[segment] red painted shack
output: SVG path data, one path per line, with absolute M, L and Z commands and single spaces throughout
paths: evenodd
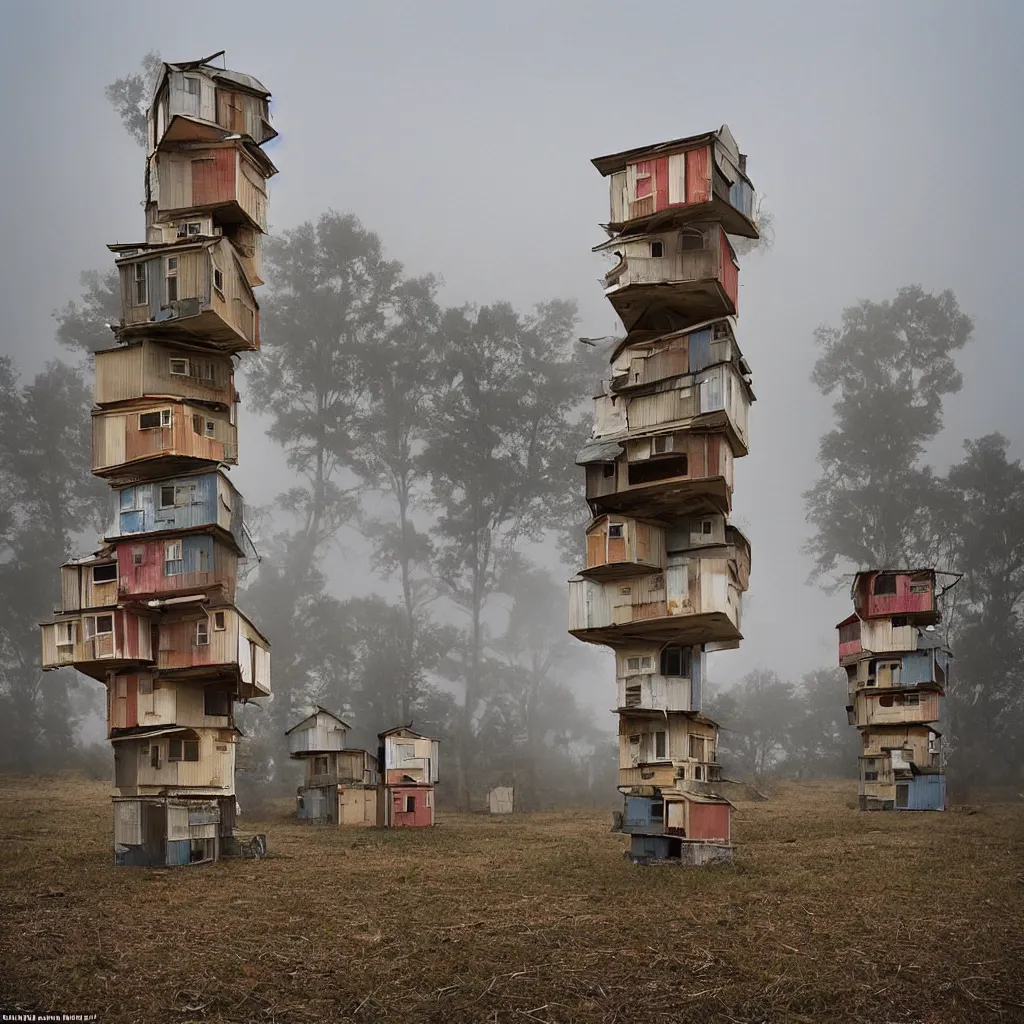
M 898 616 L 905 616 L 919 624 L 934 624 L 940 620 L 936 600 L 936 572 L 931 569 L 875 571 L 857 573 L 852 588 L 852 596 L 857 614 L 864 619 Z
M 386 827 L 425 827 L 434 825 L 434 810 L 433 787 L 411 783 L 407 785 L 389 785 L 380 787 L 380 793 L 385 794 L 385 820 L 381 823 Z
M 610 230 L 625 233 L 650 229 L 662 224 L 679 223 L 694 217 L 711 217 L 722 222 L 729 233 L 750 238 L 759 237 L 754 217 L 754 190 L 746 171 L 746 159 L 726 125 L 719 130 L 597 158 L 592 161 L 601 174 L 610 178 Z

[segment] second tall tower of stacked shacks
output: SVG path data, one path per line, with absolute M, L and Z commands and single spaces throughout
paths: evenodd
M 593 518 L 586 532 L 586 566 L 570 584 L 570 633 L 583 640 L 615 650 L 619 752 L 619 790 L 624 795 L 623 830 L 631 834 L 633 859 L 703 862 L 731 852 L 730 805 L 718 788 L 717 725 L 701 713 L 706 652 L 739 646 L 741 594 L 748 588 L 750 543 L 728 520 L 732 505 L 734 459 L 748 454 L 748 410 L 753 399 L 749 369 L 737 344 L 738 264 L 729 236 L 758 238 L 746 160 L 726 126 L 717 131 L 599 158 L 593 164 L 610 179 L 611 209 L 607 241 L 595 249 L 617 259 L 605 278 L 605 292 L 628 332 L 612 349 L 610 374 L 597 397 L 594 435 L 577 460 L 586 470 L 586 496 Z

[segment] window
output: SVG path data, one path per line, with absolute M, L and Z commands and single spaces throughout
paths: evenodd
M 195 639 L 195 646 L 204 646 L 209 644 L 209 624 L 207 619 L 201 619 L 196 622 Z
M 609 539 L 622 539 L 624 535 L 624 524 L 609 524 L 608 529 L 608 535 Z
M 686 455 L 674 455 L 659 459 L 639 462 L 628 466 L 628 482 L 630 486 L 635 486 L 676 477 L 683 477 L 688 475 L 688 460 Z
M 93 566 L 92 572 L 93 584 L 117 581 L 117 564 Z
M 664 249 L 662 241 L 652 241 L 650 244 L 650 254 L 652 258 L 662 258 Z
M 112 615 L 100 615 L 86 621 L 92 622 L 94 626 L 93 634 L 113 633 L 113 619 Z
M 908 624 L 908 618 L 905 616 L 894 616 L 891 620 L 891 624 L 893 629 L 906 627 Z
M 694 780 L 703 780 L 703 767 L 700 765 L 696 765 L 694 768 Z
M 177 278 L 178 268 L 178 257 L 166 257 L 165 262 L 166 302 L 169 303 L 176 302 L 178 298 L 178 282 Z
M 143 413 L 139 413 L 139 429 L 151 429 L 170 426 L 171 422 L 171 409 L 165 409 L 156 411 Z
M 703 762 L 705 753 L 705 741 L 704 737 L 691 734 L 688 738 L 689 757 Z
M 58 647 L 65 646 L 73 646 L 76 638 L 76 623 L 73 621 L 56 622 L 56 643 Z
M 654 733 L 654 755 L 656 759 L 663 759 L 667 757 L 667 735 L 665 731 L 658 731 Z
M 168 745 L 168 761 L 176 761 L 197 762 L 199 759 L 199 744 L 198 740 L 170 739 Z
M 185 90 L 186 95 L 198 97 L 200 94 L 200 82 L 198 78 L 186 76 L 184 80 Z
M 878 782 L 878 771 L 865 771 L 864 776 L 864 781 L 869 782 Z
M 133 546 L 131 550 L 132 560 L 133 565 L 140 565 L 144 564 L 145 556 L 145 549 L 141 546 Z
M 329 770 L 329 766 L 328 757 L 324 756 L 318 756 L 313 759 L 313 775 L 326 775 Z
M 652 454 L 666 454 L 673 451 L 673 443 L 674 439 L 671 434 L 666 436 L 660 436 L 653 438 Z
M 406 813 L 414 813 L 416 808 L 416 797 L 413 795 L 406 795 L 404 799 L 405 803 L 404 809 Z
M 661 675 L 679 677 L 690 676 L 690 652 L 689 648 L 678 646 L 668 646 L 661 651 Z
M 146 269 L 146 264 L 143 262 L 133 264 L 134 296 L 135 300 L 134 304 L 138 306 L 146 305 L 148 300 L 148 295 Z
M 214 613 L 214 631 L 222 631 L 226 629 L 226 616 L 224 611 L 218 611 Z
M 649 671 L 651 667 L 651 660 L 650 656 L 627 657 L 627 671 L 632 672 Z
M 213 437 L 215 432 L 215 422 L 212 420 L 205 420 L 205 433 L 207 437 Z
M 911 594 L 925 594 L 929 593 L 930 589 L 929 585 L 926 583 L 918 583 L 916 584 L 911 584 L 909 589 Z
M 864 760 L 864 764 L 865 768 L 870 769 L 874 769 L 876 766 L 876 758 L 868 758 Z
M 161 765 L 160 746 L 157 742 L 150 745 L 150 766 L 155 769 L 160 769 Z
M 625 707 L 638 707 L 641 703 L 641 685 L 631 685 L 625 687 Z
M 631 596 L 631 587 L 627 586 L 622 586 L 624 587 L 620 587 L 618 591 L 620 596 Z
M 680 252 L 691 251 L 698 251 L 706 248 L 706 241 L 703 232 L 691 228 L 682 230 L 679 236 L 678 247 Z
M 614 464 L 604 464 L 603 469 L 603 477 L 608 478 L 613 477 L 615 473 L 615 468 Z
M 159 506 L 161 509 L 174 507 L 175 503 L 175 487 L 172 485 L 161 485 L 160 490 L 160 501 Z
M 713 529 L 713 524 L 711 520 L 703 520 L 701 524 L 701 534 L 704 536 L 711 536 Z
M 200 548 L 197 553 L 198 557 L 198 563 L 196 567 L 196 572 L 205 573 L 210 571 L 210 553 L 208 549 L 204 548 Z
M 202 227 L 201 222 L 184 222 L 177 225 L 177 238 L 183 238 L 193 236 L 200 236 Z
M 915 693 L 913 694 L 905 694 L 903 697 L 903 706 L 908 707 L 916 707 L 920 705 L 920 695 Z
M 894 700 L 893 695 L 889 694 L 883 694 L 878 698 L 878 702 L 881 707 L 890 708 L 893 706 Z
M 873 584 L 873 593 L 876 595 L 894 595 L 897 593 L 896 576 L 892 575 L 880 575 L 875 577 Z
M 221 270 L 214 263 L 212 268 L 213 272 L 213 283 L 214 287 L 221 295 L 223 298 L 223 275 Z
M 208 716 L 230 716 L 231 704 L 230 696 L 227 691 L 206 687 L 204 691 L 204 714 Z
M 202 435 L 202 429 L 203 417 L 197 414 L 193 414 L 192 419 L 192 424 L 193 432 L 198 435 Z
M 171 375 L 180 376 L 189 376 L 189 360 L 186 358 L 170 358 L 170 371 Z
M 182 574 L 184 570 L 183 568 L 182 545 L 180 540 L 170 541 L 165 543 L 164 572 L 164 576 L 170 576 Z

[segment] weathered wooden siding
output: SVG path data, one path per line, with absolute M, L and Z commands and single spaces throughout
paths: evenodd
M 123 747 L 126 761 L 134 750 L 137 763 L 136 784 L 140 793 L 153 792 L 169 787 L 197 791 L 216 790 L 231 791 L 233 787 L 236 746 L 235 733 L 228 729 L 196 729 L 194 737 L 184 734 L 137 740 L 118 740 L 117 745 Z M 199 760 L 193 762 L 168 760 L 169 741 L 176 738 L 198 738 L 199 744 Z M 159 747 L 159 769 L 152 766 L 152 746 Z
M 61 612 L 68 613 L 82 610 L 111 607 L 117 604 L 117 580 L 95 582 L 93 576 L 94 563 L 68 564 L 61 567 Z
M 57 621 L 42 625 L 42 668 L 49 669 L 80 663 L 125 660 L 152 661 L 149 620 L 122 609 L 88 615 L 66 616 Z M 60 624 L 72 623 L 72 643 L 58 643 L 58 636 L 63 640 L 67 635 Z M 96 624 L 91 629 L 93 635 L 87 638 L 87 627 L 92 621 Z M 108 630 L 100 628 L 108 619 L 113 627 Z
M 313 752 L 338 752 L 345 748 L 347 730 L 342 723 L 331 716 L 318 712 L 314 718 L 306 724 L 289 732 L 287 737 L 289 754 Z
M 882 575 L 892 578 L 892 574 L 864 574 L 858 582 L 860 586 L 859 591 L 855 596 L 855 604 L 860 615 L 865 618 L 921 614 L 935 612 L 934 574 L 926 572 L 911 574 L 895 574 L 895 594 L 874 594 L 873 590 Z
M 601 519 L 587 531 L 587 569 L 607 565 L 632 563 L 658 568 L 664 565 L 665 553 L 664 532 L 661 528 L 623 516 L 609 516 Z M 623 538 L 610 538 L 608 528 L 611 524 L 622 526 Z
M 730 842 L 730 807 L 726 804 L 713 804 L 685 801 L 687 808 L 687 817 L 686 839 Z
M 879 694 L 868 691 L 861 691 L 855 698 L 856 725 L 863 726 L 881 724 L 909 722 L 936 722 L 939 718 L 939 694 L 933 691 L 924 691 L 914 695 L 894 694 Z M 918 702 L 914 704 L 904 703 L 910 696 Z
M 233 601 L 236 587 L 238 556 L 236 551 L 209 535 L 187 535 L 172 541 L 124 541 L 117 545 L 119 572 L 118 586 L 120 595 L 136 597 L 155 596 L 218 588 L 223 600 Z M 178 545 L 182 558 L 169 560 L 168 545 Z
M 384 737 L 385 762 L 383 766 L 387 782 L 399 782 L 402 775 L 409 775 L 416 779 L 425 783 L 433 783 L 438 781 L 438 761 L 439 745 L 438 741 L 423 737 L 394 735 Z
M 201 352 L 147 340 L 137 344 L 97 352 L 95 364 L 95 402 L 100 405 L 160 395 L 165 395 L 230 405 L 236 400 L 231 356 Z M 184 359 L 188 368 L 185 374 L 171 372 L 172 359 L 177 369 Z
M 242 497 L 222 472 L 213 472 L 168 478 L 113 490 L 111 497 L 111 523 L 106 532 L 108 540 L 154 532 L 189 529 L 206 526 L 217 526 L 231 534 L 240 550 L 244 549 L 243 515 L 244 511 Z M 163 506 L 161 497 L 166 488 L 174 488 L 174 505 Z
M 434 824 L 433 792 L 431 787 L 399 786 L 386 786 L 390 820 L 388 824 L 392 827 L 426 827 Z M 414 804 L 413 811 L 406 811 L 407 799 L 411 799 Z
M 237 427 L 231 421 L 231 412 L 166 399 L 125 412 L 102 410 L 93 410 L 93 472 L 99 472 L 164 456 L 190 458 L 208 462 L 233 464 L 237 462 Z M 152 428 L 140 428 L 140 414 L 170 410 L 171 425 Z M 196 420 L 204 432 L 208 421 L 213 424 L 212 437 L 195 431 Z
M 718 237 L 719 279 L 723 289 L 732 302 L 734 309 L 738 310 L 738 278 L 739 268 L 732 253 L 732 249 L 723 227 L 719 229 Z
M 119 672 L 108 681 L 108 729 L 113 730 L 136 727 L 183 726 L 198 728 L 231 728 L 232 715 L 206 715 L 203 683 L 179 682 L 173 685 L 164 683 L 145 672 Z

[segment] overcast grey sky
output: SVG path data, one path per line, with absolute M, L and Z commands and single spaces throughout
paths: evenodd
M 328 208 L 355 212 L 411 271 L 443 274 L 447 303 L 508 299 L 522 307 L 552 296 L 578 299 L 584 335 L 610 334 L 619 326 L 597 283 L 605 265 L 589 251 L 607 214 L 607 184 L 589 164 L 590 157 L 730 124 L 778 228 L 775 251 L 741 261 L 740 341 L 755 374 L 751 456 L 737 463 L 736 515 L 753 541 L 753 567 L 742 650 L 715 657 L 712 677 L 728 682 L 758 664 L 792 675 L 835 661 L 835 626 L 847 604 L 808 585 L 801 492 L 814 480 L 817 437 L 828 424 L 829 409 L 808 383 L 815 327 L 859 298 L 884 299 L 905 283 L 952 290 L 976 321 L 976 341 L 961 357 L 966 389 L 947 405 L 947 425 L 933 456 L 941 467 L 958 457 L 962 438 L 1001 429 L 1020 456 L 1024 430 L 1016 372 L 1021 329 L 1018 238 L 1024 228 L 1020 187 L 1023 4 L 1019 2 L 701 3 L 682 2 L 352 3 L 219 3 L 172 11 L 166 4 L 1 2 L 0 64 L 6 157 L 0 166 L 4 247 L 0 253 L 1 346 L 31 372 L 56 353 L 50 311 L 76 295 L 80 270 L 110 265 L 105 242 L 142 238 L 142 157 L 104 101 L 104 84 L 133 70 L 147 49 L 179 61 L 226 48 L 228 66 L 254 74 L 271 89 L 278 139 L 270 148 L 281 173 L 271 184 L 271 228 L 283 230 Z M 265 470 L 276 458 L 256 418 L 244 412 L 240 468 L 231 474 L 250 501 L 268 501 L 281 483 Z M 610 680 L 601 678 L 595 706 L 608 705 Z

